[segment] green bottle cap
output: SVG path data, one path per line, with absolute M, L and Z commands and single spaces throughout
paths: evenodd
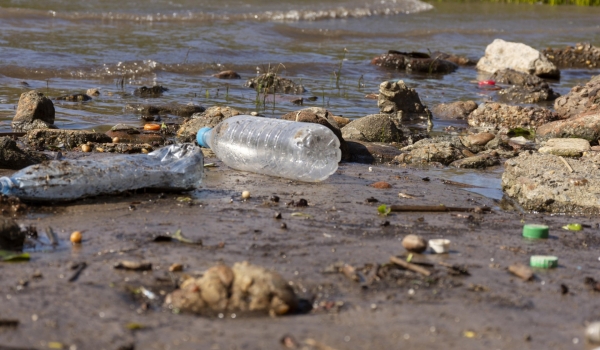
M 531 256 L 530 261 L 530 265 L 533 267 L 543 268 L 547 269 L 550 268 L 554 268 L 558 266 L 558 258 L 555 256 L 543 256 L 539 255 L 537 256 Z
M 548 238 L 549 230 L 548 226 L 544 225 L 534 224 L 527 224 L 523 226 L 523 237 L 537 239 L 544 238 Z

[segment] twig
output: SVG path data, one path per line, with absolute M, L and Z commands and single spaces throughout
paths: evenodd
M 464 207 L 447 207 L 443 205 L 435 206 L 426 206 L 404 205 L 391 205 L 390 208 L 392 212 L 455 212 L 488 212 L 492 209 L 488 207 L 474 207 L 470 208 Z
M 562 157 L 559 158 L 564 162 L 564 163 L 571 173 L 575 172 L 574 171 L 567 161 Z
M 424 268 L 414 264 L 410 263 L 409 263 L 394 256 L 390 256 L 390 261 L 395 264 L 399 265 L 407 269 L 421 274 L 425 276 L 429 276 L 431 273 L 430 271 Z
M 82 271 L 87 267 L 87 263 L 86 262 L 82 262 L 73 266 L 72 268 L 76 270 L 74 272 L 72 275 L 68 280 L 68 282 L 72 282 L 76 281 L 79 277 Z

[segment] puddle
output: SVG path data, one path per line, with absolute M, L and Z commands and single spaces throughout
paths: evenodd
M 503 198 L 504 194 L 501 188 L 501 179 L 504 168 L 500 166 L 484 170 L 447 168 L 443 169 L 433 169 L 427 170 L 431 178 L 435 177 L 444 180 L 452 181 L 474 186 L 461 188 L 467 191 L 479 194 L 492 199 L 499 200 Z

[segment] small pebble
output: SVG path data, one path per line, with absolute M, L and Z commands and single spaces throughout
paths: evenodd
M 70 237 L 70 241 L 74 244 L 80 244 L 82 240 L 82 235 L 81 231 L 73 231 Z
M 113 143 L 118 143 L 120 142 L 120 138 L 118 137 L 114 137 L 112 140 Z
M 81 146 L 82 153 L 83 152 L 91 152 L 92 148 L 89 145 L 85 144 Z
M 241 195 L 241 198 L 245 200 L 245 199 L 249 199 L 251 195 L 249 191 L 245 190 L 247 191 L 243 191 Z
M 284 223 L 283 222 L 280 226 L 281 229 L 287 229 L 287 225 Z
M 172 272 L 179 272 L 183 270 L 183 265 L 178 263 L 174 263 L 169 267 L 169 271 Z
M 426 240 L 419 236 L 413 234 L 409 234 L 402 240 L 402 244 L 405 249 L 411 252 L 420 253 L 424 252 L 427 248 L 428 244 Z

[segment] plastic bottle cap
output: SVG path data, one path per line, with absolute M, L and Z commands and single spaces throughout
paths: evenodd
M 540 256 L 531 256 L 530 261 L 530 265 L 533 267 L 543 268 L 547 269 L 550 268 L 554 268 L 558 266 L 558 258 L 555 256 L 544 256 L 538 255 Z
M 210 147 L 205 141 L 205 134 L 211 130 L 213 129 L 208 127 L 204 127 L 200 129 L 199 130 L 197 134 L 197 141 L 199 145 L 206 148 L 210 148 Z
M 534 224 L 527 224 L 523 226 L 523 237 L 530 238 L 538 239 L 541 238 L 548 238 L 549 230 L 548 226 L 544 225 Z

